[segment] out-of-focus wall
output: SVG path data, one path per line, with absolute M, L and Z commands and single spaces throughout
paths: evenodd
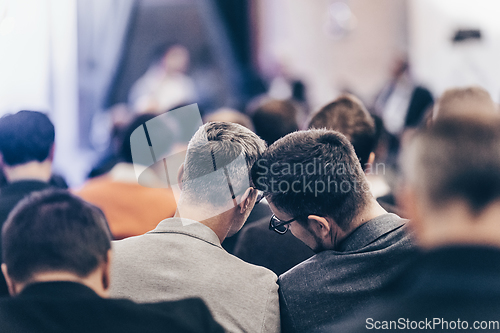
M 494 100 L 498 102 L 500 98 L 500 67 L 499 63 L 500 55 L 500 0 L 412 0 L 409 4 L 409 50 L 413 66 L 413 73 L 419 80 L 423 82 L 438 96 L 446 89 L 453 86 L 480 85 L 488 90 Z M 452 39 L 457 29 L 480 29 L 482 39 L 465 41 L 460 43 L 452 43 Z
M 290 74 L 303 79 L 308 85 L 309 97 L 314 110 L 335 97 L 340 90 L 348 89 L 369 103 L 390 75 L 390 69 L 395 56 L 406 51 L 407 45 L 406 0 L 353 0 L 345 1 L 323 0 L 256 0 L 254 9 L 255 17 L 254 21 L 256 34 L 257 60 L 264 75 L 271 76 L 276 72 L 276 61 L 281 59 Z M 332 4 L 342 2 L 349 6 L 354 17 L 351 23 L 355 28 L 343 38 L 335 39 L 327 31 L 329 12 Z

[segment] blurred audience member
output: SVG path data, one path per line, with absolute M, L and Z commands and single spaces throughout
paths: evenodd
M 294 103 L 290 101 L 278 100 L 271 100 L 266 99 L 256 101 L 250 105 L 248 112 L 252 119 L 255 129 L 255 133 L 265 141 L 269 145 L 284 136 L 299 129 L 297 119 L 299 111 Z
M 2 234 L 3 254 L 2 270 L 9 286 L 9 291 L 13 298 L 0 298 L 0 313 L 1 331 L 6 333 L 25 332 L 163 332 L 223 332 L 222 328 L 215 322 L 205 304 L 199 299 L 182 300 L 174 302 L 138 305 L 128 300 L 114 300 L 106 299 L 110 282 L 111 247 L 108 229 L 104 215 L 96 208 L 64 191 L 47 190 L 30 196 L 21 202 L 14 210 L 5 224 Z
M 404 58 L 399 58 L 393 63 L 392 75 L 391 79 L 382 89 L 375 101 L 374 107 L 375 111 L 383 120 L 385 128 L 398 139 L 406 127 L 417 127 L 422 120 L 427 109 L 433 105 L 433 97 L 429 90 L 421 86 L 416 85 L 411 75 L 408 61 Z
M 384 178 L 385 174 L 385 163 L 375 164 L 376 156 L 375 152 L 382 129 L 377 127 L 374 119 L 369 113 L 361 101 L 353 95 L 348 94 L 341 96 L 329 104 L 325 106 L 317 113 L 313 117 L 310 121 L 308 127 L 312 129 L 316 129 L 325 128 L 331 130 L 335 130 L 345 135 L 352 145 L 370 184 L 370 189 L 374 197 L 378 198 L 389 194 L 390 189 Z M 387 210 L 391 212 L 396 212 L 395 207 L 379 201 L 380 204 Z M 380 171 L 377 166 L 383 166 Z
M 246 115 L 234 109 L 228 108 L 221 108 L 210 114 L 204 117 L 204 122 L 229 122 L 238 124 L 244 126 L 254 132 L 254 127 L 250 118 Z
M 95 115 L 92 122 L 91 138 L 93 145 L 100 148 L 102 154 L 92 168 L 88 175 L 88 178 L 96 177 L 104 174 L 110 171 L 120 160 L 120 154 L 119 150 L 123 140 L 123 136 L 129 124 L 133 121 L 134 116 L 125 104 L 117 104 L 104 112 Z
M 111 292 L 113 296 L 130 298 L 140 302 L 177 299 L 188 297 L 200 297 L 205 301 L 219 323 L 229 332 L 280 332 L 278 289 L 275 274 L 265 268 L 249 264 L 227 253 L 221 246 L 224 239 L 234 234 L 243 226 L 257 199 L 258 192 L 249 181 L 249 169 L 265 149 L 265 143 L 252 132 L 241 125 L 218 122 L 211 122 L 200 127 L 189 143 L 184 165 L 180 171 L 181 192 L 176 217 L 162 221 L 156 229 L 141 236 L 128 238 L 114 243 L 115 263 L 112 268 L 113 278 Z
M 53 124 L 45 114 L 33 111 L 21 111 L 15 114 L 10 114 L 0 118 L 0 146 L 1 168 L 7 182 L 8 183 L 0 188 L 0 227 L 4 223 L 8 215 L 18 202 L 26 196 L 33 192 L 43 190 L 54 186 L 49 183 L 51 177 L 55 134 Z M 3 276 L 0 276 L 0 295 L 7 295 L 8 291 Z
M 375 157 L 374 148 L 376 146 L 375 127 L 374 121 L 360 100 L 350 93 L 339 97 L 332 102 L 320 109 L 312 118 L 309 123 L 308 128 L 313 129 L 319 129 L 324 128 L 337 131 L 345 135 L 352 145 L 363 169 L 365 169 L 373 163 Z
M 175 199 L 171 189 L 157 188 L 154 184 L 150 187 L 146 187 L 139 184 L 135 172 L 131 153 L 130 136 L 134 130 L 155 116 L 151 114 L 144 114 L 136 117 L 127 127 L 122 136 L 122 141 L 119 145 L 118 163 L 106 174 L 89 180 L 75 193 L 80 197 L 102 209 L 107 218 L 114 240 L 143 234 L 155 228 L 159 221 L 174 216 L 176 208 Z M 154 182 L 158 177 L 152 170 L 148 168 L 150 182 Z
M 338 132 L 323 129 L 294 132 L 272 144 L 252 168 L 252 180 L 259 190 L 263 191 L 274 213 L 268 227 L 283 235 L 289 230 L 316 253 L 313 257 L 299 264 L 279 277 L 280 307 L 283 332 L 305 332 L 331 322 L 335 322 L 357 310 L 376 297 L 398 272 L 411 262 L 414 251 L 405 226 L 406 221 L 394 214 L 388 214 L 375 200 L 369 190 L 367 180 L 352 146 L 345 136 Z
M 442 331 L 455 331 L 461 329 L 483 329 L 488 332 L 499 332 L 498 315 L 500 308 L 500 230 L 498 220 L 500 209 L 500 123 L 499 117 L 475 116 L 440 119 L 432 127 L 419 131 L 405 148 L 401 161 L 403 172 L 403 182 L 401 200 L 412 219 L 411 224 L 418 245 L 425 250 L 423 256 L 398 278 L 390 296 L 377 302 L 372 306 L 338 328 L 328 327 L 323 332 L 362 332 L 406 318 L 403 323 L 407 325 L 412 322 L 413 327 L 405 326 L 408 331 L 421 321 L 425 323 L 418 328 Z M 425 324 L 426 319 L 432 323 Z
M 455 88 L 449 89 L 444 92 L 438 100 L 433 110 L 433 121 L 443 118 L 452 116 L 469 115 L 498 114 L 499 110 L 498 107 L 491 98 L 490 94 L 484 89 L 478 86 L 470 86 L 472 87 Z
M 190 60 L 189 52 L 183 45 L 174 45 L 168 49 L 159 62 L 152 65 L 147 71 L 133 86 L 130 91 L 129 98 L 129 102 L 134 110 L 141 113 L 146 112 L 159 114 L 167 111 L 181 104 L 189 104 L 195 100 L 195 91 L 194 84 L 190 78 L 186 75 Z

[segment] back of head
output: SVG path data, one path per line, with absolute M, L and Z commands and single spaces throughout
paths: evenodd
M 415 189 L 425 201 L 429 207 L 436 209 L 445 207 L 447 203 L 459 200 L 465 202 L 473 213 L 479 213 L 490 204 L 500 199 L 500 119 L 496 117 L 456 117 L 438 120 L 432 127 L 420 130 L 408 145 L 401 159 L 403 174 L 408 185 Z
M 345 136 L 338 132 L 323 129 L 294 132 L 277 141 L 268 148 L 252 169 L 252 179 L 257 188 L 265 193 L 267 198 L 277 207 L 291 216 L 298 218 L 299 222 L 305 221 L 304 217 L 310 214 L 332 217 L 338 226 L 345 230 L 349 229 L 351 221 L 366 205 L 369 194 L 367 181 L 353 148 Z
M 308 128 L 313 129 L 317 129 L 324 128 L 340 132 L 345 135 L 352 144 L 362 166 L 365 166 L 368 162 L 370 154 L 374 149 L 376 144 L 376 130 L 374 121 L 370 114 L 359 99 L 352 95 L 347 94 L 339 97 L 329 104 L 320 109 L 312 118 L 309 123 Z
M 8 268 L 9 276 L 14 280 L 21 283 L 29 282 L 37 273 L 56 272 L 70 272 L 84 278 L 95 270 L 100 263 L 107 260 L 107 252 L 110 248 L 110 236 L 105 217 L 99 209 L 63 190 L 48 190 L 33 194 L 19 203 L 9 216 L 2 230 L 2 249 L 3 261 Z
M 250 130 L 238 124 L 221 122 L 210 122 L 199 128 L 189 143 L 185 160 L 182 181 L 182 192 L 189 197 L 190 201 L 217 207 L 227 204 L 233 198 L 223 195 L 231 190 L 235 196 L 241 194 L 251 185 L 250 178 L 250 170 L 255 161 L 259 158 L 266 148 L 266 143 Z
M 255 129 L 256 134 L 263 139 L 269 145 L 288 134 L 298 130 L 299 128 L 297 121 L 298 110 L 294 103 L 290 101 L 276 100 L 268 100 L 263 102 L 253 110 L 249 110 Z
M 48 158 L 54 142 L 55 134 L 54 127 L 52 123 L 46 115 L 40 112 L 32 111 L 19 111 L 18 113 L 5 115 L 0 120 L 0 152 L 2 155 L 4 163 L 10 166 L 14 166 L 33 161 L 41 162 Z
M 478 86 L 470 86 L 472 87 L 457 88 L 453 88 L 445 91 L 437 102 L 433 112 L 433 119 L 436 120 L 452 116 L 481 115 L 481 114 L 490 115 L 498 113 L 498 108 L 491 98 L 490 94 L 484 89 Z

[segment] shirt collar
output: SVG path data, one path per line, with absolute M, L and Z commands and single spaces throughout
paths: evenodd
M 216 246 L 222 248 L 218 237 L 212 229 L 205 225 L 201 223 L 194 220 L 184 218 L 174 217 L 163 220 L 160 222 L 156 228 L 148 233 L 171 233 L 184 234 L 199 239 Z
M 404 225 L 407 221 L 394 214 L 384 214 L 368 221 L 357 228 L 342 241 L 339 246 L 339 251 L 346 252 L 358 250 L 374 242 L 381 237 Z

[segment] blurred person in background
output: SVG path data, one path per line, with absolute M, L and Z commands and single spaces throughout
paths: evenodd
M 7 183 L 0 188 L 0 227 L 4 223 L 7 217 L 18 202 L 31 193 L 54 187 L 50 182 L 52 171 L 52 165 L 54 154 L 54 146 L 55 132 L 53 124 L 44 113 L 33 111 L 20 111 L 15 114 L 9 114 L 0 118 L 0 164 Z M 0 280 L 0 295 L 8 295 L 7 288 L 5 281 L 1 275 Z
M 401 160 L 403 172 L 403 181 L 400 193 L 400 200 L 411 219 L 410 225 L 417 243 L 424 251 L 423 255 L 410 267 L 395 279 L 390 294 L 339 326 L 326 327 L 322 332 L 363 332 L 392 325 L 392 329 L 410 330 L 416 328 L 443 331 L 455 331 L 461 329 L 480 329 L 489 332 L 498 332 L 500 328 L 498 318 L 500 311 L 500 230 L 498 219 L 500 212 L 500 120 L 498 115 L 484 115 L 476 115 L 447 117 L 437 120 L 433 126 L 420 130 L 404 147 Z
M 64 191 L 47 190 L 32 195 L 20 202 L 9 217 L 2 231 L 3 260 L 2 271 L 6 278 L 12 298 L 0 298 L 0 315 L 1 331 L 5 333 L 30 332 L 190 332 L 224 332 L 213 319 L 205 304 L 199 298 L 151 304 L 136 304 L 128 300 L 108 300 L 112 254 L 109 230 L 104 216 L 99 209 Z
M 407 130 L 416 128 L 422 123 L 428 110 L 433 106 L 434 100 L 432 94 L 427 88 L 417 84 L 411 74 L 409 60 L 404 56 L 398 56 L 393 62 L 391 70 L 391 77 L 378 94 L 374 102 L 372 109 L 375 115 L 380 117 L 388 134 L 388 153 L 386 163 L 388 173 L 397 173 L 397 158 L 399 153 L 401 138 Z
M 159 221 L 174 216 L 176 208 L 176 203 L 174 195 L 171 189 L 163 188 L 157 188 L 158 177 L 152 169 L 146 170 L 148 178 L 152 186 L 148 187 L 139 184 L 134 168 L 131 151 L 130 136 L 134 130 L 156 116 L 152 114 L 137 115 L 125 129 L 119 144 L 117 162 L 110 171 L 101 176 L 90 179 L 79 189 L 75 193 L 82 198 L 101 208 L 106 216 L 114 239 L 122 239 L 127 237 L 141 235 L 154 229 Z M 168 136 L 169 132 L 163 134 Z
M 495 104 L 490 95 L 484 88 L 477 86 L 472 86 L 468 87 L 463 87 L 451 88 L 445 91 L 438 100 L 433 109 L 432 121 L 436 121 L 441 118 L 465 115 L 491 115 L 499 113 L 499 108 L 497 104 Z
M 172 45 L 164 54 L 160 61 L 151 65 L 145 74 L 137 80 L 130 90 L 129 97 L 129 103 L 133 109 L 140 113 L 146 112 L 159 114 L 167 111 L 177 106 L 194 102 L 196 98 L 195 87 L 190 77 L 186 75 L 190 60 L 189 52 L 186 47 L 179 45 Z
M 297 120 L 300 112 L 294 102 L 286 100 L 277 100 L 265 98 L 261 98 L 249 104 L 248 113 L 252 119 L 256 134 L 260 137 L 265 140 L 268 146 L 280 138 L 292 132 L 299 130 L 299 125 Z
M 346 94 L 339 97 L 319 110 L 309 122 L 308 128 L 319 129 L 324 128 L 338 131 L 346 136 L 352 144 L 360 162 L 367 175 L 373 193 L 376 198 L 382 194 L 387 194 L 388 187 L 383 180 L 383 175 L 377 175 L 374 163 L 375 158 L 374 149 L 377 143 L 375 123 L 361 101 L 353 95 Z M 268 227 L 269 219 L 244 227 L 235 249 L 235 255 L 248 262 L 266 267 L 272 270 L 279 276 L 296 265 L 312 256 L 315 253 L 289 234 L 281 235 L 270 231 Z M 389 212 L 395 212 L 391 208 Z
M 428 89 L 415 84 L 410 72 L 410 66 L 406 57 L 399 57 L 393 62 L 392 75 L 390 80 L 382 89 L 375 101 L 374 106 L 375 112 L 383 119 L 384 125 L 388 132 L 397 138 L 399 138 L 403 131 L 409 127 L 415 127 L 419 125 L 423 118 L 426 110 L 433 105 L 433 99 L 432 95 Z

